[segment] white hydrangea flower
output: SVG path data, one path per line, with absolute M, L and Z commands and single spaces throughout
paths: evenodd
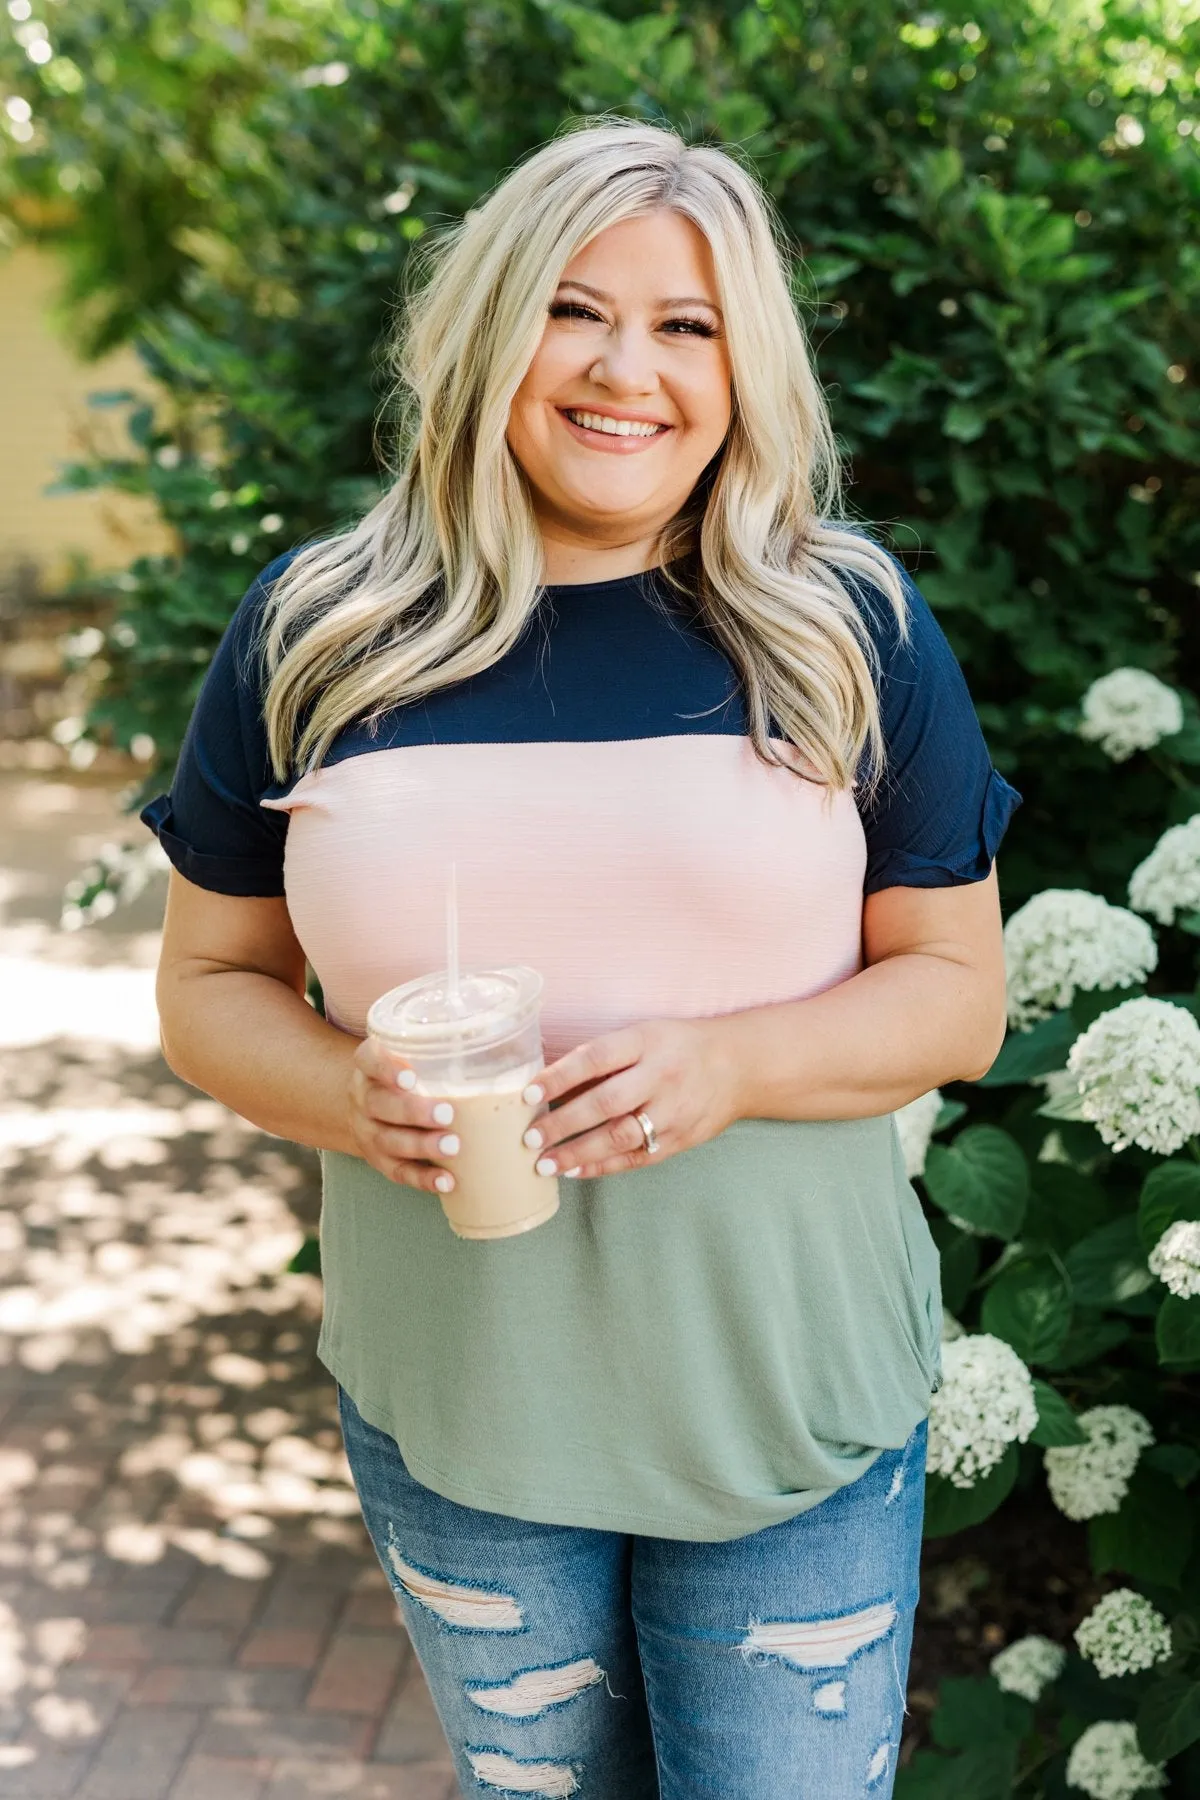
M 1148 1789 L 1161 1790 L 1165 1784 L 1165 1766 L 1150 1763 L 1141 1755 L 1134 1723 L 1127 1721 L 1103 1721 L 1090 1725 L 1073 1745 L 1067 1762 L 1066 1779 L 1068 1785 L 1080 1789 L 1094 1800 L 1129 1800 Z
M 1015 1641 L 997 1654 L 989 1664 L 990 1673 L 1002 1690 L 1019 1695 L 1033 1703 L 1037 1702 L 1045 1688 L 1061 1674 L 1066 1661 L 1066 1650 L 1045 1636 L 1034 1634 Z
M 1082 1117 L 1093 1123 L 1105 1143 L 1119 1152 L 1132 1143 L 1160 1155 L 1170 1155 L 1200 1130 L 1200 1024 L 1189 1010 L 1170 1002 L 1143 996 L 1126 1001 L 1102 1014 L 1073 1042 L 1066 1067 L 1079 1079 Z
M 1059 1510 L 1073 1520 L 1083 1520 L 1119 1510 L 1142 1451 L 1154 1442 L 1154 1432 L 1142 1413 L 1121 1404 L 1092 1407 L 1077 1417 L 1087 1441 L 1082 1444 L 1047 1448 L 1043 1456 L 1050 1494 Z
M 1107 1678 L 1140 1672 L 1167 1658 L 1171 1652 L 1171 1630 L 1166 1620 L 1146 1598 L 1132 1589 L 1122 1588 L 1107 1594 L 1082 1621 L 1074 1634 L 1081 1655 L 1092 1661 L 1101 1676 Z
M 1163 1233 L 1148 1259 L 1151 1272 L 1164 1282 L 1170 1292 L 1183 1299 L 1200 1295 L 1200 1221 L 1176 1221 Z
M 1152 928 L 1135 913 L 1084 890 L 1049 888 L 1035 895 L 1012 914 L 1003 927 L 1009 1024 L 1020 1031 L 1068 1005 L 1078 991 L 1139 985 L 1156 965 L 1159 952 Z
M 941 1089 L 934 1089 L 899 1108 L 893 1113 L 904 1158 L 907 1176 L 911 1180 L 922 1174 L 929 1145 L 942 1104 Z
M 1146 670 L 1124 666 L 1092 682 L 1082 698 L 1078 736 L 1097 743 L 1114 762 L 1126 761 L 1135 751 L 1152 747 L 1162 738 L 1176 734 L 1183 726 L 1183 707 L 1179 693 Z
M 1010 1345 L 990 1334 L 964 1334 L 943 1344 L 943 1386 L 932 1396 L 928 1443 L 928 1467 L 960 1488 L 971 1488 L 999 1463 L 1009 1443 L 1026 1441 L 1038 1421 L 1031 1373 Z
M 1200 909 L 1200 812 L 1183 823 L 1169 827 L 1146 858 L 1134 870 L 1127 885 L 1130 907 L 1150 914 L 1164 924 L 1172 924 L 1178 913 Z

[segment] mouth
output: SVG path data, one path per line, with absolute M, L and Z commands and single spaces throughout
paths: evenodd
M 574 435 L 598 448 L 626 451 L 640 449 L 666 435 L 673 428 L 663 422 L 598 413 L 587 408 L 558 408 Z

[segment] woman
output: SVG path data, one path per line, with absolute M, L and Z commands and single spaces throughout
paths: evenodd
M 205 681 L 171 791 L 146 811 L 174 863 L 159 988 L 165 1051 L 175 1071 L 264 1127 L 324 1152 L 322 1358 L 337 1379 L 345 1443 L 370 1533 L 398 1597 L 467 1792 L 676 1800 L 887 1795 L 893 1786 L 917 1587 L 926 1413 L 941 1371 L 937 1255 L 899 1152 L 892 1111 L 944 1082 L 981 1076 L 1004 1036 L 1004 980 L 994 852 L 1019 796 L 993 769 L 959 668 L 925 601 L 889 556 L 840 518 L 834 445 L 762 194 L 734 159 L 640 124 L 601 122 L 543 147 L 445 239 L 402 340 L 413 427 L 397 481 L 358 527 L 271 564 L 247 594 Z M 450 1104 L 420 1096 L 403 1061 L 361 1038 L 372 999 L 441 963 L 443 886 L 456 861 L 469 965 L 531 963 L 546 976 L 539 1171 L 571 1177 L 557 1215 L 523 1236 L 459 1241 L 441 1213 L 458 1146 Z M 321 979 L 328 1020 L 304 1003 L 305 959 Z

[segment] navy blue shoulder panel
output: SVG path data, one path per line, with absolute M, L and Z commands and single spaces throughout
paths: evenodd
M 196 886 L 240 897 L 277 897 L 283 894 L 283 857 L 288 817 L 259 806 L 273 780 L 262 705 L 263 685 L 257 640 L 270 588 L 297 552 L 288 552 L 263 569 L 246 592 L 222 638 L 202 684 L 182 745 L 170 793 L 156 797 L 139 815 L 157 836 L 173 865 Z
M 455 743 L 550 742 L 600 742 L 686 734 L 741 735 L 747 726 L 737 678 L 724 654 L 689 614 L 688 607 L 651 573 L 613 581 L 547 588 L 517 643 L 502 660 L 479 675 L 386 714 L 372 726 L 354 725 L 337 737 L 327 760 L 334 763 L 372 749 Z
M 744 735 L 746 712 L 733 666 L 688 603 L 652 573 L 620 580 L 547 589 L 514 649 L 485 673 L 340 733 L 330 750 L 330 763 L 388 748 L 455 743 L 598 742 L 690 734 Z M 868 852 L 865 892 L 892 885 L 940 886 L 982 879 L 1020 795 L 993 769 L 961 670 L 936 618 L 907 575 L 910 639 L 901 643 L 891 606 L 878 590 L 854 590 L 880 654 L 879 698 L 888 762 L 878 795 L 862 812 Z M 287 817 L 261 808 L 262 798 L 283 796 L 293 783 L 275 784 L 267 751 L 257 639 L 267 593 L 293 552 L 263 569 L 239 605 L 201 688 L 169 796 L 159 796 L 142 815 L 182 874 L 200 886 L 240 896 L 280 895 Z

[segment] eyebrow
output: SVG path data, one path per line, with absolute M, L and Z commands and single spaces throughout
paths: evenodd
M 655 304 L 660 307 L 695 305 L 703 306 L 721 316 L 721 308 L 707 298 L 696 296 L 678 296 L 659 300 Z M 603 301 L 611 302 L 613 298 L 611 294 L 570 278 L 565 278 L 560 282 L 559 287 L 572 287 Z

